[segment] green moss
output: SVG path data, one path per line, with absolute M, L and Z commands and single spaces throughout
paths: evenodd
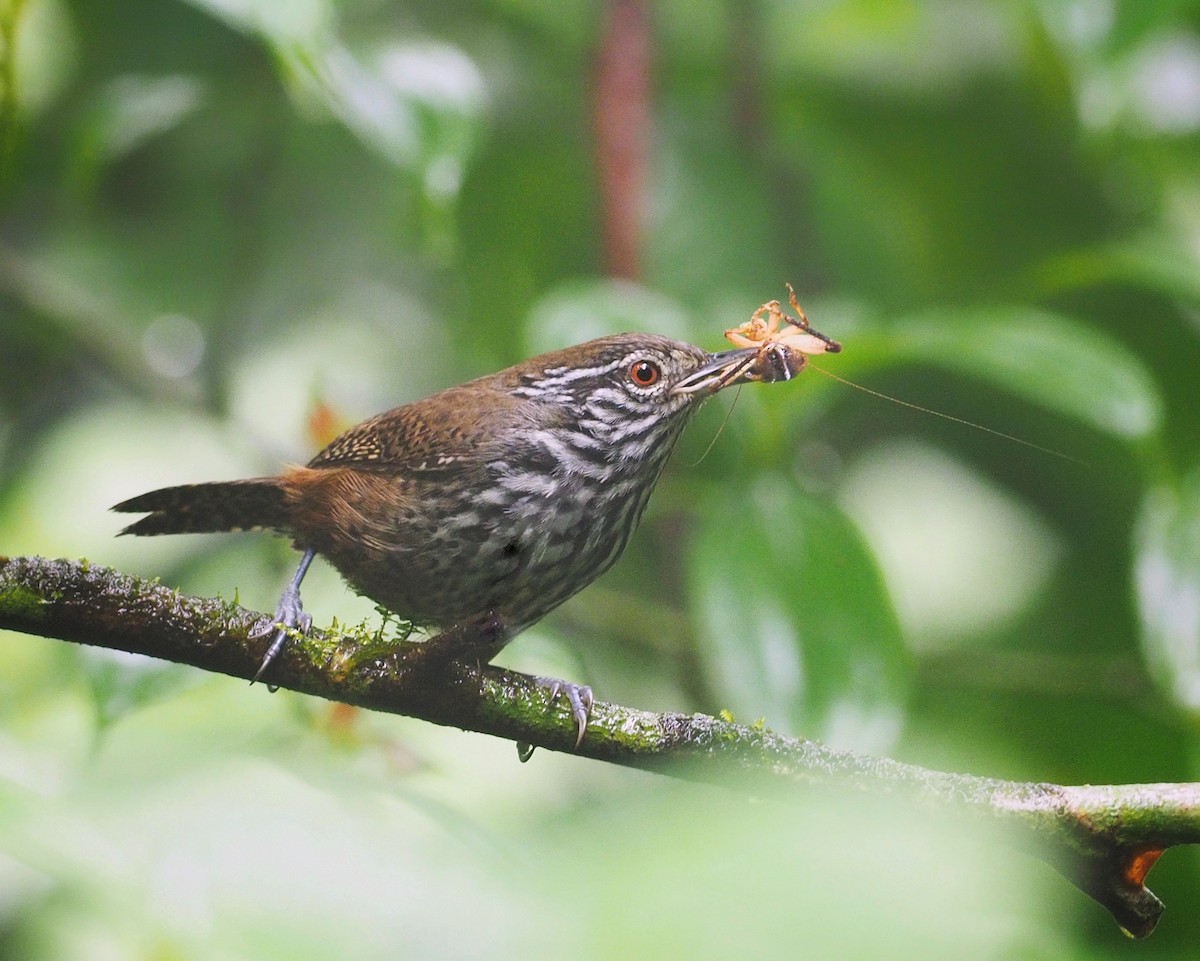
M 362 665 L 379 660 L 397 651 L 403 644 L 370 627 L 364 622 L 356 626 L 339 624 L 335 619 L 326 629 L 314 629 L 307 636 L 295 631 L 289 631 L 289 637 L 299 650 L 304 652 L 316 672 L 326 674 L 352 692 L 370 685 L 370 677 L 360 676 Z
M 13 617 L 25 619 L 31 621 L 39 621 L 44 620 L 46 600 L 34 590 L 22 585 L 16 584 L 0 589 L 0 609 Z

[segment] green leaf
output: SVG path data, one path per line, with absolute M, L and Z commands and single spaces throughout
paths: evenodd
M 320 106 L 390 164 L 421 170 L 425 191 L 441 197 L 457 195 L 466 161 L 474 145 L 485 98 L 483 77 L 471 58 L 449 44 L 392 42 L 361 53 L 330 39 L 320 45 L 308 48 L 280 48 L 275 50 L 293 95 L 304 105 Z
M 98 726 L 103 728 L 120 719 L 130 712 L 140 710 L 156 702 L 170 699 L 181 691 L 196 684 L 199 679 L 196 672 L 182 665 L 153 661 L 148 658 L 116 652 L 86 649 L 81 652 L 85 668 L 84 675 L 90 684 L 94 700 Z
M 1163 486 L 1148 492 L 1134 536 L 1136 596 L 1142 631 L 1142 647 L 1153 676 L 1178 705 L 1190 711 L 1200 711 L 1200 471 L 1193 472 L 1180 486 Z
M 97 95 L 88 124 L 87 136 L 88 142 L 87 161 L 102 162 L 124 157 L 148 140 L 175 128 L 202 106 L 206 92 L 204 79 L 180 74 L 163 76 L 124 75 L 113 80 Z
M 271 0 L 191 0 L 192 4 L 240 31 L 257 34 L 268 40 L 272 45 L 282 48 L 299 45 L 309 45 L 327 33 L 334 17 L 335 9 L 331 0 L 291 0 L 287 3 L 278 3 Z
M 927 312 L 900 321 L 889 342 L 895 350 L 894 357 L 926 362 L 989 382 L 1054 411 L 1078 419 L 1102 431 L 1127 440 L 1143 439 L 1160 428 L 1164 403 L 1153 377 L 1139 359 L 1110 337 L 1061 316 L 1033 308 L 996 308 L 965 311 L 942 310 Z
M 815 499 L 781 476 L 768 476 L 756 485 L 747 501 L 731 508 L 726 490 L 713 495 L 699 514 L 703 518 L 689 561 L 691 612 L 696 623 L 702 662 L 722 706 L 745 718 L 765 716 L 767 725 L 846 746 L 882 751 L 896 735 L 908 679 L 908 666 L 900 631 L 876 565 L 856 528 L 831 502 Z
M 1050 259 L 1040 266 L 1034 276 L 1040 290 L 1048 294 L 1107 285 L 1133 285 L 1155 291 L 1193 306 L 1200 304 L 1200 280 L 1196 268 L 1196 260 L 1191 251 L 1166 238 L 1147 236 L 1131 240 L 1073 251 Z
M 679 304 L 667 296 L 629 281 L 617 279 L 574 279 L 555 286 L 532 306 L 527 323 L 527 348 L 531 354 L 559 349 L 582 341 L 620 331 L 647 331 L 685 340 L 690 334 L 687 314 Z

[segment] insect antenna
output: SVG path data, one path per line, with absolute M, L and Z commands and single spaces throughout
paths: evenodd
M 740 384 L 735 391 L 733 399 L 728 408 L 717 430 L 703 452 L 690 467 L 696 467 L 705 459 L 714 447 L 718 439 L 725 428 L 740 397 L 742 387 Z
M 1046 447 L 980 424 L 900 399 L 846 379 L 809 361 L 808 366 L 833 380 L 871 395 L 911 409 L 985 432 L 1024 446 L 1085 467 L 1090 466 L 1087 462 L 1058 450 Z

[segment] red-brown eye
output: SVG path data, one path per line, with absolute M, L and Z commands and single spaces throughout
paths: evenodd
M 631 367 L 629 373 L 634 384 L 640 387 L 649 387 L 657 383 L 661 376 L 661 369 L 658 364 L 647 360 L 641 360 L 634 363 Z

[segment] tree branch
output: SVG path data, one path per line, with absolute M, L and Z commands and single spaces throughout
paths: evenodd
M 1136 938 L 1151 934 L 1163 909 L 1162 902 L 1143 885 L 1146 874 L 1166 848 L 1200 841 L 1200 784 L 1073 786 L 1017 782 L 932 771 L 886 759 L 874 758 L 704 715 L 658 714 L 597 702 L 579 755 L 703 782 L 731 785 L 785 799 L 817 788 L 888 794 L 960 819 L 1005 828 L 1009 840 L 1050 864 L 1112 913 L 1120 926 Z M 222 601 L 190 598 L 160 585 L 82 562 L 0 557 L 0 628 L 153 656 L 249 680 L 256 670 L 268 639 L 250 637 L 266 616 Z M 565 706 L 550 704 L 547 690 L 529 675 L 429 656 L 435 645 L 343 636 L 315 630 L 303 641 L 289 644 L 272 668 L 273 685 L 374 710 L 406 715 L 556 751 L 574 751 L 575 726 Z

